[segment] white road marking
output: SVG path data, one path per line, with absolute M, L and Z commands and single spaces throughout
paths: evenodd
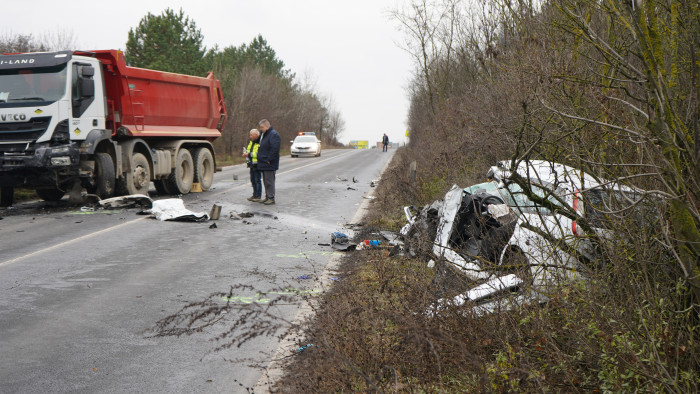
M 148 218 L 148 216 L 144 216 L 133 220 L 110 227 L 104 229 L 93 233 L 89 234 L 67 241 L 21 256 L 0 263 L 0 267 L 7 265 L 38 255 L 45 253 L 52 250 L 56 249 L 87 239 L 91 238 L 122 227 L 129 225 L 141 220 Z

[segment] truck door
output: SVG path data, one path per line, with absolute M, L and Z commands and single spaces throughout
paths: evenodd
M 72 64 L 71 75 L 72 80 L 71 87 L 71 95 L 72 117 L 70 126 L 71 140 L 84 140 L 92 129 L 104 129 L 106 120 L 105 116 L 106 112 L 105 108 L 104 87 L 102 76 L 102 71 L 98 61 L 94 64 L 81 62 L 77 62 Z

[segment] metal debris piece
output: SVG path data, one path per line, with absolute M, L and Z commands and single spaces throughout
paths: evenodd
M 134 194 L 132 195 L 115 197 L 98 201 L 98 204 L 105 209 L 126 208 L 136 207 L 137 206 L 143 208 L 151 208 L 153 205 L 153 200 L 149 197 L 145 195 L 141 194 Z
M 218 220 L 220 216 L 221 208 L 223 208 L 219 205 L 214 204 L 211 209 L 209 215 L 211 220 Z

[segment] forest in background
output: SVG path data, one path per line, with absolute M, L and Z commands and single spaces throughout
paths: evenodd
M 159 14 L 147 13 L 125 38 L 125 53 L 128 65 L 138 67 L 205 77 L 210 70 L 220 80 L 227 108 L 228 118 L 221 137 L 213 143 L 220 161 L 239 157 L 241 148 L 247 144 L 249 129 L 258 127 L 258 121 L 265 118 L 270 120 L 273 127 L 281 134 L 283 150 L 299 132 L 314 132 L 325 146 L 341 146 L 339 139 L 345 127 L 345 122 L 332 97 L 318 92 L 313 82 L 298 76 L 290 70 L 261 35 L 252 38 L 250 42 L 235 46 L 207 48 L 203 45 L 204 37 L 196 23 L 181 10 L 177 11 L 168 8 Z M 0 37 L 0 53 L 66 50 L 115 49 L 111 48 L 81 48 L 76 36 L 68 31 L 53 31 L 38 36 L 7 33 Z

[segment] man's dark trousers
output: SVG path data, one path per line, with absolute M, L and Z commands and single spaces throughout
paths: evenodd
M 264 187 L 265 189 L 266 199 L 275 199 L 275 175 L 276 171 L 261 171 L 263 179 Z

